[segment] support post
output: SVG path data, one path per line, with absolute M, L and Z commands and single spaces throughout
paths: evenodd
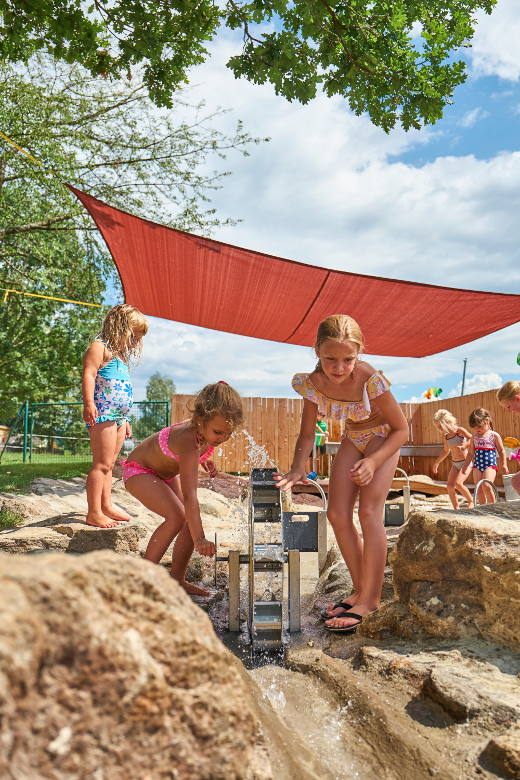
M 289 632 L 293 633 L 301 631 L 300 603 L 300 550 L 288 550 L 289 594 Z
M 464 395 L 465 385 L 466 372 L 467 364 L 467 360 L 466 357 L 463 361 L 464 365 L 463 370 L 462 385 L 461 392 L 461 396 L 463 396 Z
M 229 563 L 229 615 L 228 630 L 234 632 L 239 632 L 240 628 L 240 551 L 230 551 L 228 559 Z
M 404 514 L 404 521 L 406 522 L 408 518 L 410 511 L 410 501 L 411 493 L 409 484 L 405 484 L 403 487 Z
M 29 462 L 32 463 L 33 440 L 34 418 L 34 404 L 31 404 L 30 421 L 30 434 L 29 457 Z
M 23 446 L 23 462 L 26 463 L 27 459 L 28 432 L 28 415 L 29 403 L 27 400 L 24 405 L 24 423 Z
M 317 543 L 318 551 L 318 574 L 320 575 L 324 567 L 327 556 L 327 519 L 326 510 L 318 512 L 318 545 Z

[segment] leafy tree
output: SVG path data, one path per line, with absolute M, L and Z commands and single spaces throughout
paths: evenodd
M 244 48 L 227 62 L 237 78 L 244 77 L 255 83 L 272 82 L 278 95 L 305 103 L 314 97 L 320 84 L 328 96 L 338 94 L 346 97 L 357 115 L 367 111 L 373 123 L 388 131 L 399 120 L 405 129 L 438 120 L 455 87 L 466 79 L 465 62 L 450 60 L 460 47 L 469 45 L 475 27 L 474 13 L 480 9 L 490 14 L 497 0 L 262 0 L 229 0 L 220 4 L 205 0 L 96 0 L 90 5 L 72 0 L 0 0 L 0 60 L 25 61 L 37 50 L 45 49 L 58 59 L 82 64 L 94 75 L 132 78 L 132 68 L 143 67 L 144 81 L 152 99 L 158 106 L 172 106 L 177 87 L 188 80 L 189 68 L 207 59 L 206 43 L 217 36 L 222 25 L 243 30 Z M 412 29 L 421 29 L 421 45 L 414 44 Z
M 169 377 L 158 372 L 154 372 L 149 379 L 146 388 L 146 392 L 147 400 L 152 401 L 167 401 L 171 403 L 171 396 L 176 393 L 176 386 L 173 380 Z
M 232 138 L 219 133 L 211 123 L 219 114 L 203 115 L 203 105 L 191 125 L 176 118 L 189 105 L 181 92 L 174 100 L 174 109 L 160 111 L 151 104 L 144 84 L 100 81 L 80 67 L 54 63 L 47 57 L 37 57 L 23 70 L 0 65 L 0 127 L 2 132 L 69 183 L 132 213 L 165 223 L 165 211 L 172 215 L 166 225 L 207 234 L 220 222 L 213 209 L 208 208 L 210 191 L 219 187 L 225 173 L 201 172 L 210 155 L 222 159 L 231 148 L 246 154 L 252 139 L 239 124 Z M 111 299 L 119 295 L 119 281 L 112 260 L 92 220 L 71 192 L 60 182 L 0 139 L 0 287 L 20 291 L 101 304 L 109 287 Z M 98 331 L 103 310 L 10 294 L 0 292 L 0 397 L 16 395 L 20 400 L 79 400 L 81 359 L 90 339 Z
M 130 419 L 134 441 L 140 441 L 153 433 L 169 424 L 169 412 L 172 396 L 176 391 L 176 387 L 172 378 L 155 371 L 149 378 L 146 388 L 147 401 L 141 402 L 138 407 L 134 406 Z

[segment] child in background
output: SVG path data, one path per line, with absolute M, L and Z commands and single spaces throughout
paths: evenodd
M 142 340 L 148 329 L 147 319 L 136 309 L 126 303 L 112 307 L 104 319 L 101 330 L 86 352 L 83 365 L 82 390 L 84 407 L 83 419 L 89 432 L 93 461 L 86 483 L 88 510 L 86 521 L 89 525 L 105 528 L 115 527 L 121 521 L 129 521 L 130 517 L 113 507 L 111 502 L 112 470 L 125 438 L 131 438 L 131 428 L 127 418 L 133 402 L 132 386 L 129 373 L 129 364 L 133 357 L 139 362 L 142 350 Z
M 468 508 L 473 508 L 473 501 L 470 492 L 463 484 L 468 475 L 461 472 L 465 462 L 465 457 L 471 438 L 471 434 L 459 425 L 456 419 L 449 411 L 441 409 L 433 415 L 433 421 L 438 430 L 444 434 L 444 447 L 443 451 L 436 461 L 433 467 L 433 473 L 437 474 L 439 465 L 450 453 L 452 457 L 452 467 L 449 474 L 447 484 L 448 493 L 452 502 L 454 509 L 459 510 L 458 499 L 456 493 L 457 488 L 466 499 L 468 503 Z
M 318 412 L 329 418 L 347 420 L 347 426 L 332 467 L 329 483 L 329 500 L 327 514 L 356 591 L 322 611 L 327 630 L 353 634 L 365 615 L 379 608 L 387 551 L 387 537 L 383 522 L 384 505 L 392 482 L 399 457 L 399 452 L 409 435 L 406 419 L 389 389 L 390 385 L 382 373 L 359 359 L 363 346 L 363 338 L 358 324 L 348 315 L 332 315 L 320 323 L 314 348 L 318 359 L 316 369 L 308 374 L 295 374 L 292 386 L 304 399 L 300 434 L 296 443 L 293 463 L 289 473 L 274 475 L 285 492 L 298 482 L 307 483 L 305 469 L 308 453 L 314 439 Z M 353 518 L 354 506 L 359 497 L 359 518 L 364 538 L 357 533 Z
M 315 436 L 316 454 L 325 455 L 325 442 L 329 435 L 328 432 L 328 428 L 325 415 L 318 411 L 316 426 Z M 307 467 L 307 471 L 309 472 L 313 471 L 314 465 L 314 448 L 311 452 Z
M 494 483 L 498 469 L 497 463 L 496 450 L 498 450 L 503 474 L 509 474 L 508 470 L 505 452 L 501 437 L 493 431 L 493 423 L 489 412 L 482 408 L 477 408 L 470 415 L 469 422 L 470 426 L 475 432 L 470 442 L 462 472 L 467 475 L 473 459 L 473 479 L 476 486 L 481 479 L 486 479 Z M 475 503 L 495 503 L 493 491 L 488 484 L 484 484 L 481 489 L 481 494 L 475 497 Z
M 243 420 L 242 402 L 238 393 L 223 381 L 203 387 L 194 400 L 191 419 L 165 428 L 142 441 L 123 463 L 125 488 L 146 507 L 164 518 L 164 522 L 153 532 L 144 557 L 158 564 L 175 537 L 172 561 L 171 574 L 190 595 L 209 596 L 209 591 L 186 582 L 185 575 L 194 547 L 200 554 L 212 557 L 215 553 L 215 545 L 204 537 L 197 494 L 199 463 L 214 477 L 217 473 L 214 463 L 209 459 L 214 449 L 227 441 Z
M 497 399 L 501 406 L 507 409 L 511 414 L 520 414 L 520 383 L 515 381 L 507 381 L 500 389 L 497 393 Z M 520 494 L 520 472 L 517 472 L 512 478 L 510 483 L 516 492 Z

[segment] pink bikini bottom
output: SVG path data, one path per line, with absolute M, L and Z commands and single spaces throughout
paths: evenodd
M 156 476 L 160 479 L 165 482 L 170 482 L 175 478 L 173 477 L 166 479 L 160 478 L 154 470 L 145 467 L 141 465 L 134 461 L 129 462 L 127 458 L 121 462 L 121 464 L 124 468 L 123 475 L 123 480 L 125 485 L 127 480 L 131 477 L 135 475 L 142 474 L 151 474 Z

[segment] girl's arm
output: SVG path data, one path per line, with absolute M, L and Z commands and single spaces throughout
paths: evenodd
M 188 435 L 179 437 L 179 472 L 187 525 L 190 531 L 195 548 L 200 554 L 211 557 L 216 553 L 214 544 L 205 538 L 197 495 L 199 455 L 198 449 L 194 449 L 194 442 L 189 441 Z
M 498 452 L 501 464 L 502 470 L 502 474 L 509 474 L 506 455 L 502 440 L 499 434 L 495 433 L 495 438 L 496 448 Z
M 300 433 L 295 446 L 295 452 L 292 464 L 289 472 L 285 474 L 275 474 L 274 477 L 278 482 L 278 486 L 283 488 L 284 492 L 288 490 L 299 481 L 308 484 L 306 477 L 306 462 L 314 444 L 318 409 L 316 404 L 305 398 L 302 416 Z
M 469 449 L 471 441 L 472 441 L 472 434 L 470 433 L 465 429 L 461 427 L 459 427 L 457 432 L 460 437 L 462 431 L 462 434 L 467 440 L 466 442 L 461 445 L 460 445 L 462 450 L 466 451 Z
M 372 480 L 375 470 L 400 449 L 409 438 L 409 431 L 407 422 L 399 405 L 390 391 L 386 392 L 377 397 L 377 402 L 386 422 L 391 428 L 391 432 L 377 451 L 361 459 L 355 463 L 350 472 L 350 477 L 352 481 L 361 486 L 367 485 Z
M 84 407 L 83 414 L 83 419 L 86 424 L 90 425 L 94 425 L 99 413 L 94 402 L 94 394 L 96 374 L 103 363 L 105 348 L 104 344 L 98 341 L 94 341 L 88 348 L 83 361 L 82 386 L 82 394 Z
M 469 467 L 474 457 L 475 446 L 473 437 L 471 437 L 464 464 L 460 472 L 465 476 L 469 473 Z
M 449 453 L 449 447 L 445 438 L 444 439 L 444 447 L 442 452 L 439 456 L 435 462 L 433 466 L 433 473 L 437 475 L 438 469 L 438 467 L 442 461 L 446 458 Z

